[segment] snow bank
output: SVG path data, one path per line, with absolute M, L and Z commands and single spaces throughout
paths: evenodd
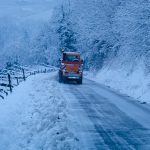
M 142 102 L 146 102 L 150 103 L 150 98 L 149 100 L 150 94 L 149 90 L 150 90 L 149 84 L 150 76 L 145 74 L 143 70 L 142 66 L 139 65 L 134 71 L 129 73 L 124 69 L 123 68 L 117 69 L 112 69 L 104 68 L 95 75 L 88 75 L 91 79 L 103 84 L 112 88 L 115 89 L 121 93 L 122 93 L 135 98 L 136 99 Z
M 14 93 L 5 99 L 5 101 L 1 101 L 0 104 L 0 147 L 1 150 L 42 150 L 40 149 L 47 150 L 53 150 L 66 149 L 64 150 L 73 149 L 77 149 L 76 145 L 77 145 L 74 134 L 73 134 L 68 126 L 69 120 L 67 114 L 67 105 L 65 99 L 63 99 L 61 94 L 59 90 L 59 83 L 55 79 L 55 72 L 50 74 L 42 74 L 34 76 L 28 79 L 28 81 L 23 83 L 15 89 Z

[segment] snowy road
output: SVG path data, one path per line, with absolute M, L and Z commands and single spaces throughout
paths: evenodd
M 85 80 L 84 85 L 74 85 L 76 84 L 63 85 L 63 90 L 65 94 L 68 101 L 70 110 L 70 114 L 73 120 L 78 120 L 78 127 L 74 126 L 76 129 L 76 133 L 78 133 L 83 144 L 82 149 L 95 149 L 99 150 L 106 149 L 111 149 L 115 150 L 120 149 L 120 150 L 125 149 L 129 150 L 132 149 L 150 150 L 150 122 L 149 118 L 150 112 L 150 106 L 145 106 L 125 96 L 123 96 L 112 91 L 110 89 L 89 80 Z
M 73 83 L 63 84 L 58 83 L 55 72 L 48 74 L 42 74 L 32 77 L 15 89 L 13 93 L 0 104 L 0 150 L 8 149 L 9 150 L 104 150 L 120 150 L 124 149 L 128 150 L 132 149 L 145 150 L 150 150 L 150 121 L 149 117 L 150 113 L 150 108 L 148 105 L 142 104 L 126 96 L 118 94 L 108 88 L 93 81 L 85 79 L 83 85 L 78 85 Z

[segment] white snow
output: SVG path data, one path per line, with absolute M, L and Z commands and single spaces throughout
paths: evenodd
M 5 100 L 0 102 L 0 145 L 0 150 L 42 150 L 40 149 L 49 150 L 56 150 L 54 149 L 60 150 L 64 149 L 67 150 L 72 149 L 77 149 L 78 142 L 75 136 L 72 132 L 69 126 L 70 122 L 69 121 L 67 110 L 67 106 L 66 101 L 62 94 L 60 90 L 60 86 L 56 79 L 56 72 L 52 73 L 42 74 L 30 77 L 26 82 L 21 83 L 21 85 L 15 88 L 14 92 L 5 99 Z
M 150 76 L 145 74 L 141 65 L 140 65 L 135 68 L 137 69 L 130 73 L 128 73 L 124 68 L 116 69 L 109 69 L 104 67 L 104 68 L 97 73 L 96 74 L 90 73 L 87 72 L 86 75 L 89 78 L 95 81 L 110 87 L 123 94 L 125 94 L 136 99 L 137 100 L 141 102 L 146 102 L 150 104 L 150 98 L 149 100 L 150 95 L 150 91 L 149 93 L 150 88 L 149 79 L 150 81 Z
M 18 57 L 20 62 L 28 65 L 34 63 L 38 64 L 49 63 L 56 66 L 58 63 L 60 45 L 61 41 L 57 32 L 60 26 L 62 29 L 61 21 L 62 13 L 65 12 L 66 21 L 64 25 L 70 24 L 67 29 L 74 33 L 77 41 L 75 46 L 81 53 L 85 59 L 86 67 L 95 70 L 91 74 L 87 73 L 90 79 L 110 87 L 120 92 L 135 98 L 137 101 L 150 103 L 150 82 L 149 41 L 149 2 L 142 0 L 128 0 L 124 2 L 115 0 L 110 1 L 108 0 L 71 0 L 73 1 L 53 0 L 0 0 L 0 67 L 4 67 L 5 63 Z M 77 120 L 78 116 L 74 117 L 68 114 L 68 104 L 61 89 L 60 85 L 56 82 L 54 72 L 53 76 L 49 74 L 33 76 L 26 82 L 15 88 L 14 92 L 3 101 L 1 101 L 0 108 L 0 150 L 17 150 L 23 149 L 27 150 L 56 149 L 77 149 L 80 145 L 74 134 L 77 130 L 72 133 L 73 120 Z M 74 110 L 69 110 L 69 113 L 74 114 Z M 57 8 L 55 9 L 55 3 L 59 3 Z M 85 116 L 80 116 L 79 119 L 82 120 Z M 75 99 L 71 95 L 70 99 Z M 124 109 L 121 103 L 121 108 Z
M 96 111 L 98 116 L 104 116 L 98 111 L 99 105 L 92 102 L 92 98 L 91 94 L 94 92 L 97 102 L 100 102 L 99 96 L 101 96 L 119 108 L 123 112 L 135 120 L 139 123 L 144 127 L 149 128 L 150 122 L 147 118 L 148 118 L 149 114 L 149 107 L 146 105 L 142 105 L 128 98 L 124 95 L 118 94 L 118 92 L 115 92 L 102 85 L 92 82 L 94 81 L 84 80 L 83 85 L 69 84 L 60 84 L 57 80 L 56 72 L 50 72 L 52 73 L 40 74 L 28 78 L 26 82 L 22 82 L 19 86 L 14 89 L 14 92 L 5 99 L 0 102 L 0 150 L 77 150 L 81 149 L 85 150 L 95 148 L 95 142 L 101 142 L 104 140 L 99 136 L 95 130 L 94 124 L 85 109 L 89 107 Z M 90 101 L 90 106 L 86 104 Z M 86 103 L 81 104 L 82 100 Z M 85 108 L 82 106 L 85 105 Z

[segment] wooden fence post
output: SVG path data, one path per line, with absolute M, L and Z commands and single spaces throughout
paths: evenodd
M 8 80 L 9 84 L 8 85 L 10 89 L 10 92 L 12 92 L 12 88 L 11 77 L 9 73 L 8 75 Z
M 25 73 L 24 69 L 22 69 L 23 73 L 23 80 L 25 81 L 26 80 Z
M 19 85 L 19 81 L 18 77 L 16 77 L 17 83 L 17 85 Z

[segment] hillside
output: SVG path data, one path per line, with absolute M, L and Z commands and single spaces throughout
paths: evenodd
M 28 0 L 0 0 L 0 46 L 1 50 L 0 57 L 0 62 L 1 62 L 0 66 L 3 67 L 7 61 L 14 61 L 19 58 L 20 63 L 26 64 L 30 64 L 34 62 L 31 61 L 32 57 L 32 47 L 34 46 L 34 42 L 37 38 L 39 35 L 43 27 L 51 18 L 52 12 L 55 4 L 56 3 L 51 0 L 35 0 L 30 1 Z
M 132 1 L 121 1 L 95 0 L 88 1 L 84 0 L 78 0 L 74 1 L 70 1 L 64 2 L 59 6 L 55 12 L 55 19 L 56 29 L 59 39 L 59 45 L 58 49 L 64 46 L 66 50 L 76 50 L 81 52 L 84 58 L 85 62 L 85 68 L 88 69 L 97 74 L 95 79 L 95 74 L 93 78 L 97 81 L 112 87 L 124 93 L 133 97 L 137 98 L 137 100 L 148 101 L 150 95 L 149 90 L 150 56 L 149 35 L 150 37 L 149 29 L 150 3 L 144 0 Z
M 150 12 L 150 5 L 148 1 L 144 0 L 123 1 L 113 0 L 111 2 L 107 0 L 93 0 L 89 1 L 85 0 L 60 1 L 62 0 L 54 1 L 24 1 L 14 0 L 9 2 L 1 0 L 0 2 L 2 5 L 0 20 L 3 21 L 0 25 L 0 43 L 1 51 L 0 58 L 2 67 L 7 61 L 18 61 L 23 64 L 48 64 L 57 66 L 61 48 L 71 51 L 80 51 L 85 61 L 85 68 L 92 71 L 97 74 L 96 77 L 99 81 L 114 88 L 137 98 L 147 100 L 149 87 L 150 58 L 149 41 L 149 32 L 150 24 L 149 20 Z
M 150 0 L 128 0 L 124 1 L 120 0 L 0 0 L 0 115 L 0 150 L 150 150 L 150 120 L 148 119 L 150 115 L 150 20 Z M 61 52 L 63 48 L 66 52 Z

